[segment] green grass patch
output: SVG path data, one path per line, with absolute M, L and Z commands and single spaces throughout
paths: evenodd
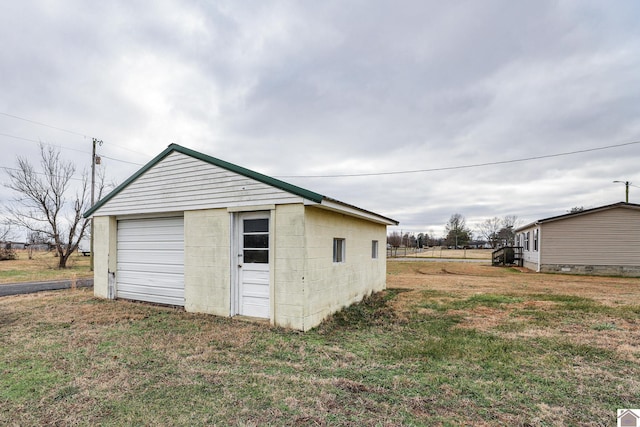
M 450 294 L 439 292 L 433 292 L 422 291 L 425 301 L 419 304 L 419 307 L 432 309 L 441 312 L 445 312 L 449 310 L 471 309 L 479 306 L 490 307 L 501 307 L 507 304 L 515 304 L 523 301 L 523 298 L 506 295 L 492 294 L 477 294 L 465 299 L 461 299 Z

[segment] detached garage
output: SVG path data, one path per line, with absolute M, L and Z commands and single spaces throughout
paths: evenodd
M 227 316 L 243 316 L 270 320 L 270 324 L 302 330 L 313 328 L 330 314 L 386 287 L 386 226 L 399 224 L 394 220 L 177 145 L 172 144 L 84 214 L 94 218 L 94 292 L 99 297 L 129 299 L 184 307 L 188 311 Z

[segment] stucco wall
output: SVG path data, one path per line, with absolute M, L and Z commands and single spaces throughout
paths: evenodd
M 208 313 L 223 316 L 230 316 L 230 215 L 226 209 L 211 209 L 207 210 L 188 211 L 184 213 L 185 239 L 185 311 Z
M 116 262 L 117 223 L 115 217 L 109 216 L 96 216 L 94 220 L 94 295 L 103 298 L 112 298 L 116 295 L 109 295 L 109 280 L 115 280 Z
M 274 281 L 272 285 L 274 301 L 272 305 L 272 323 L 280 326 L 303 330 L 305 313 L 304 308 L 306 278 L 305 273 L 306 264 L 305 257 L 305 229 L 304 206 L 300 204 L 291 204 L 287 205 L 278 205 L 275 210 L 275 218 L 272 218 L 274 225 L 275 233 L 271 233 L 273 237 L 272 249 L 274 253 L 272 270 Z
M 307 271 L 305 278 L 305 308 L 304 331 L 316 326 L 327 316 L 353 303 L 374 292 L 386 289 L 386 226 L 321 209 L 307 206 L 305 212 Z M 345 263 L 333 263 L 333 238 L 344 238 L 346 244 Z M 378 241 L 378 259 L 371 259 L 371 249 L 373 239 Z

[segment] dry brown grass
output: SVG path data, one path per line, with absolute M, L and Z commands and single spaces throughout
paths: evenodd
M 86 257 L 76 254 L 71 255 L 67 264 L 67 269 L 61 270 L 57 268 L 58 264 L 58 258 L 54 256 L 53 252 L 34 251 L 31 260 L 26 250 L 17 250 L 18 260 L 12 260 L 0 261 L 0 285 L 10 283 L 34 281 L 41 281 L 65 279 L 72 279 L 92 277 L 92 273 L 89 271 L 90 257 Z
M 522 294 L 547 293 L 560 295 L 567 294 L 591 298 L 608 305 L 640 304 L 640 278 L 627 278 L 554 274 L 538 274 L 524 268 L 503 268 L 482 264 L 451 262 L 425 263 L 408 263 L 389 261 L 388 266 L 389 279 L 387 287 L 397 287 L 413 289 L 427 289 L 444 291 L 464 296 L 490 292 L 495 293 Z M 514 275 L 515 270 L 520 273 Z
M 407 257 L 428 258 L 471 259 L 483 259 L 490 260 L 492 251 L 491 249 L 457 249 L 457 250 L 438 247 L 433 247 L 431 248 L 423 249 L 419 252 L 408 254 Z M 399 253 L 401 256 L 402 252 L 400 249 Z
M 415 301 L 423 291 L 438 292 L 447 295 L 430 298 L 433 302 L 445 304 L 452 301 L 482 295 L 506 295 L 524 299 L 524 301 L 487 307 L 482 305 L 449 310 L 449 314 L 458 315 L 463 319 L 459 326 L 480 331 L 493 332 L 508 338 L 527 337 L 566 338 L 572 343 L 591 345 L 619 353 L 622 358 L 640 363 L 640 323 L 632 312 L 629 319 L 612 315 L 610 310 L 589 310 L 582 316 L 578 312 L 574 318 L 561 317 L 558 312 L 563 303 L 552 300 L 554 296 L 573 296 L 587 300 L 612 309 L 623 310 L 640 306 L 640 278 L 630 278 L 550 274 L 537 274 L 524 268 L 503 268 L 467 263 L 390 263 L 388 269 L 391 274 L 389 285 L 412 290 L 401 294 L 392 303 L 397 311 L 406 315 L 415 309 Z M 544 318 L 548 314 L 551 321 L 538 325 L 532 318 L 532 312 L 538 318 Z M 547 295 L 551 300 L 528 300 L 533 297 Z M 423 314 L 433 313 L 433 309 L 420 309 Z M 518 330 L 511 332 L 509 325 Z
M 371 426 L 378 425 L 614 425 L 616 408 L 634 404 L 640 394 L 640 279 L 535 274 L 467 263 L 396 262 L 388 262 L 388 290 L 338 314 L 318 329 L 304 334 L 256 324 L 133 302 L 100 300 L 85 289 L 0 298 L 0 424 L 31 425 L 321 425 Z

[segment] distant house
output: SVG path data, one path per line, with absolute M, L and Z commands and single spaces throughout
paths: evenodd
M 3 241 L 1 242 L 0 243 L 0 248 L 6 249 L 17 250 L 25 249 L 26 245 L 26 243 L 21 242 Z
M 542 219 L 516 229 L 516 246 L 523 246 L 524 266 L 538 272 L 549 272 L 602 275 L 640 276 L 640 204 L 618 203 L 553 217 Z
M 269 320 L 271 324 L 302 330 L 313 328 L 332 313 L 386 287 L 386 229 L 388 225 L 398 225 L 397 221 L 180 146 L 172 144 L 84 214 L 94 218 L 94 294 L 106 298 L 119 298 L 182 306 L 188 311 L 227 316 L 242 316 Z

